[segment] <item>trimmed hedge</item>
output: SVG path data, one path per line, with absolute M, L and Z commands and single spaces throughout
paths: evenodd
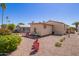
M 0 35 L 0 53 L 9 53 L 15 50 L 20 43 L 21 42 L 21 38 L 17 35 Z

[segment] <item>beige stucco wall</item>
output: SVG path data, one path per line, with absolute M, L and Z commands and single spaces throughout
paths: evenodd
M 31 33 L 34 33 L 34 28 L 36 28 L 36 32 L 40 34 L 40 36 L 47 35 L 52 33 L 52 26 L 46 25 L 46 27 L 45 29 L 43 24 L 32 24 L 30 30 Z
M 77 28 L 77 29 L 79 33 L 79 24 Z
M 54 34 L 58 34 L 61 35 L 66 34 L 67 25 L 63 24 L 65 23 L 53 22 L 48 22 L 49 24 L 53 24 L 55 26 L 53 28 Z

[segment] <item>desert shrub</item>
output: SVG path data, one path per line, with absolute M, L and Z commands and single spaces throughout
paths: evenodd
M 1 30 L 0 28 L 0 35 L 10 35 L 11 33 L 11 31 L 7 29 L 2 28 Z
M 61 41 L 59 42 L 63 42 L 65 39 L 65 38 L 63 38 L 59 40 Z
M 55 45 L 57 47 L 61 47 L 62 43 L 60 42 L 56 42 Z
M 21 40 L 21 38 L 17 35 L 0 35 L 0 53 L 9 53 L 15 50 L 16 50 L 17 46 L 20 44 Z

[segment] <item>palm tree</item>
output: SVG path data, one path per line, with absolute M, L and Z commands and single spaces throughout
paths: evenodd
M 8 24 L 10 24 L 10 21 L 8 16 L 6 16 L 7 25 Z
M 76 28 L 76 32 L 79 30 L 77 29 L 79 24 L 79 22 L 74 22 L 73 25 L 75 25 Z
M 1 3 L 2 11 L 2 25 L 3 23 L 4 18 L 3 20 L 4 17 L 4 11 L 6 8 L 6 4 L 5 3 Z
M 8 24 L 8 19 L 9 19 L 7 15 L 6 17 L 6 24 Z

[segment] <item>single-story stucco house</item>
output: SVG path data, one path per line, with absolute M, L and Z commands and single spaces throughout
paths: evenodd
M 37 33 L 41 36 L 52 34 L 58 35 L 62 35 L 66 34 L 66 32 L 68 27 L 69 26 L 61 22 L 53 21 L 50 21 L 46 22 L 33 23 L 30 24 L 31 28 L 30 26 L 30 32 L 33 33 Z

